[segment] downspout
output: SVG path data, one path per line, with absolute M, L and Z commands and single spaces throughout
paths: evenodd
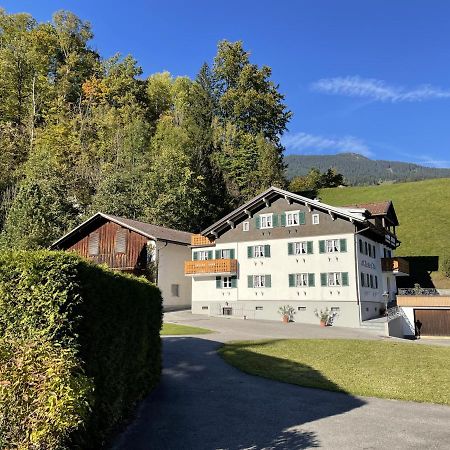
M 354 246 L 355 264 L 356 286 L 357 301 L 359 317 L 359 322 L 361 326 L 362 322 L 361 303 L 360 300 L 360 291 L 359 287 L 360 277 L 358 262 L 358 258 L 357 254 L 358 250 L 358 244 L 357 235 L 365 231 L 370 229 L 370 226 L 365 228 L 358 231 L 355 231 L 354 236 Z M 357 230 L 356 224 L 355 226 L 355 230 Z

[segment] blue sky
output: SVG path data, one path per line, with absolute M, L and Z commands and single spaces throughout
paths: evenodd
M 28 12 L 41 21 L 49 21 L 54 10 L 66 9 L 91 22 L 95 35 L 92 44 L 105 58 L 116 53 L 131 54 L 138 60 L 146 75 L 166 69 L 175 75 L 195 76 L 203 61 L 211 62 L 219 39 L 242 40 L 254 63 L 272 66 L 274 80 L 286 96 L 286 103 L 294 114 L 284 141 L 288 153 L 320 154 L 353 151 L 378 159 L 391 159 L 415 162 L 436 167 L 450 167 L 450 33 L 448 28 L 450 2 L 446 0 L 364 0 L 285 0 L 248 0 L 217 2 L 205 0 L 179 1 L 132 0 L 127 2 L 114 0 L 2 0 L 0 5 L 10 12 Z

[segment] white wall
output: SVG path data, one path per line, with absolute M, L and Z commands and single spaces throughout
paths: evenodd
M 235 304 L 235 308 L 243 308 L 254 312 L 255 318 L 280 320 L 277 310 L 280 305 L 306 306 L 308 312 L 297 312 L 295 320 L 317 323 L 318 319 L 313 314 L 314 308 L 341 307 L 339 322 L 353 326 L 359 325 L 359 316 L 356 304 L 356 281 L 354 254 L 354 234 L 348 234 L 317 236 L 313 238 L 292 238 L 218 244 L 214 247 L 200 249 L 207 250 L 234 249 L 239 263 L 237 288 L 217 289 L 215 276 L 205 277 L 194 277 L 192 286 L 193 312 L 208 314 L 210 310 L 201 310 L 212 302 Z M 348 272 L 349 286 L 331 287 L 321 287 L 320 272 Z M 319 240 L 338 239 L 347 238 L 347 252 L 319 254 Z M 289 287 L 288 273 L 315 273 L 315 286 L 305 288 Z M 288 242 L 313 240 L 313 254 L 288 255 Z M 271 288 L 248 288 L 247 275 L 271 275 Z M 267 258 L 247 258 L 247 246 L 271 245 L 271 256 Z M 263 311 L 255 311 L 256 306 L 263 306 Z
M 184 261 L 191 259 L 191 251 L 188 246 L 170 243 L 165 244 L 164 242 L 158 241 L 156 245 L 158 257 L 158 287 L 161 289 L 163 297 L 163 306 L 164 310 L 169 310 L 187 308 L 191 308 L 191 299 L 192 291 L 191 278 L 184 276 Z M 171 286 L 173 284 L 179 284 L 179 297 L 173 296 Z

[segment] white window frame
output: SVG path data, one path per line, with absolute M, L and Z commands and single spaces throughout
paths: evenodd
M 300 242 L 295 242 L 294 245 L 294 254 L 297 255 L 303 254 L 307 254 L 307 243 L 306 241 L 302 241 Z
M 221 259 L 231 259 L 231 249 L 224 249 L 220 250 L 220 255 Z
M 265 275 L 253 275 L 253 287 L 256 288 L 264 288 L 265 286 Z
M 198 251 L 198 260 L 203 261 L 208 260 L 208 251 Z
M 299 274 L 295 274 L 295 286 L 298 287 L 307 287 L 309 286 L 308 281 L 308 273 L 297 273 Z
M 285 215 L 286 217 L 286 227 L 297 226 L 300 224 L 299 221 L 299 211 L 286 211 Z
M 268 229 L 273 228 L 273 213 L 268 213 L 270 214 L 262 214 L 258 217 L 260 217 L 260 228 L 263 229 Z
M 339 239 L 331 239 L 325 241 L 326 248 L 326 252 L 329 253 L 335 253 L 340 251 L 340 244 Z
M 249 223 L 250 222 L 247 221 L 243 222 L 243 230 L 244 232 L 248 232 L 249 230 Z
M 314 225 L 318 225 L 320 221 L 320 217 L 319 214 L 312 214 L 312 224 Z
M 222 287 L 226 289 L 231 288 L 232 286 L 232 277 L 222 277 Z
M 341 272 L 329 272 L 327 277 L 328 281 L 328 286 L 333 287 L 342 286 L 342 276 Z
M 265 257 L 265 246 L 263 245 L 257 245 L 253 246 L 253 257 L 256 258 L 261 258 Z

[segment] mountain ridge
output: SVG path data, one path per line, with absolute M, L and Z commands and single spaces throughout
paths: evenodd
M 352 185 L 357 185 L 378 184 L 386 182 L 394 182 L 415 181 L 438 178 L 450 178 L 450 168 L 433 168 L 414 163 L 389 160 L 374 160 L 356 153 L 340 153 L 331 155 L 296 155 L 292 154 L 284 156 L 287 167 L 286 174 L 289 180 L 295 176 L 305 176 L 313 166 L 323 172 L 333 167 L 345 177 L 346 182 Z

